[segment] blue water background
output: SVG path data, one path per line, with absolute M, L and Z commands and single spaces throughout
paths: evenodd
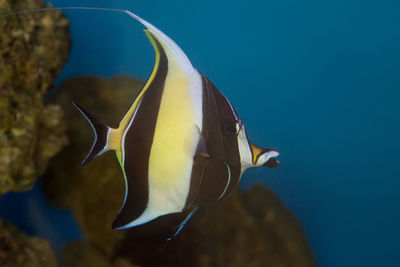
M 257 168 L 247 171 L 242 180 L 242 188 L 260 181 L 277 193 L 285 204 L 301 222 L 319 266 L 393 266 L 398 259 L 400 214 L 400 174 L 398 163 L 400 148 L 400 2 L 385 0 L 288 1 L 209 1 L 142 1 L 114 0 L 110 1 L 73 1 L 74 5 L 102 6 L 129 9 L 156 25 L 176 41 L 188 55 L 194 66 L 210 78 L 230 100 L 244 120 L 250 138 L 256 145 L 280 149 L 281 166 L 276 169 Z M 96 74 L 104 76 L 126 73 L 143 78 L 149 76 L 155 55 L 139 24 L 123 14 L 112 14 L 104 12 L 70 11 L 68 15 L 72 22 L 73 45 L 70 58 L 60 80 L 78 74 Z M 52 0 L 54 6 L 70 6 L 72 1 Z M 79 236 L 74 229 L 70 235 Z

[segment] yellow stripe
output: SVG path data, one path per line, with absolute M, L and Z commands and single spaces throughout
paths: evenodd
M 190 93 L 191 80 L 181 68 L 169 49 L 165 49 L 168 60 L 168 71 L 165 83 L 151 149 L 149 161 L 149 207 L 163 214 L 179 211 L 183 209 L 190 184 L 191 167 L 193 163 L 193 154 L 197 145 L 193 139 L 195 127 L 195 113 L 193 100 Z
M 147 90 L 154 79 L 159 67 L 160 57 L 160 52 L 157 45 L 156 40 L 155 42 L 154 37 L 148 30 L 144 30 L 149 39 L 155 51 L 155 64 L 152 72 L 150 77 L 130 108 L 121 121 L 118 129 L 112 129 L 110 133 L 108 142 L 109 142 L 110 149 L 115 149 L 117 158 L 122 170 L 125 184 L 125 194 L 124 205 L 127 196 L 128 188 L 128 183 L 126 173 L 124 168 L 124 164 L 122 161 L 122 155 L 121 153 L 122 149 L 121 144 L 122 144 L 121 140 L 125 131 L 131 120 L 133 115 L 135 112 L 144 94 Z
M 252 153 L 252 158 L 253 164 L 256 164 L 258 159 L 258 158 L 262 152 L 262 149 L 252 144 L 250 144 Z
M 148 30 L 144 30 L 152 45 L 154 49 L 155 53 L 155 64 L 151 73 L 150 77 L 145 85 L 136 98 L 134 102 L 119 124 L 119 128 L 112 131 L 110 135 L 109 142 L 111 145 L 110 149 L 118 150 L 122 150 L 121 145 L 121 140 L 124 133 L 132 118 L 132 117 L 136 110 L 144 94 L 147 90 L 154 79 L 159 67 L 160 57 L 160 52 L 158 48 L 157 44 L 155 40 L 155 36 Z
M 116 150 L 116 155 L 122 170 L 125 184 L 125 193 L 124 203 L 125 205 L 126 196 L 127 198 L 128 186 L 126 172 L 125 172 L 122 161 L 121 152 L 120 150 Z

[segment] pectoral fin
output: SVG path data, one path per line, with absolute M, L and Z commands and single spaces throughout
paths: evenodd
M 214 159 L 207 154 L 200 153 L 195 156 L 195 160 L 192 175 L 191 188 L 186 206 L 209 205 L 213 204 L 224 196 L 231 180 L 231 171 L 229 165 L 225 162 L 218 159 Z

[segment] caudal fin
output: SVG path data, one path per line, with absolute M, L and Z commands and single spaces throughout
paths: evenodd
M 108 150 L 108 138 L 110 130 L 110 127 L 105 126 L 102 122 L 99 121 L 93 116 L 76 103 L 72 101 L 72 103 L 81 113 L 87 120 L 91 126 L 93 130 L 94 134 L 94 141 L 91 150 L 81 164 L 82 166 L 93 160 L 95 158 L 103 153 Z

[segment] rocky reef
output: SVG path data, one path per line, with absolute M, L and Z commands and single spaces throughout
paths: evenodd
M 44 266 L 49 267 L 56 267 L 57 265 L 56 257 L 48 242 L 38 237 L 29 237 L 21 233 L 12 225 L 2 222 L 0 218 L 0 266 L 7 267 L 16 267 L 20 266 L 33 267 L 40 267 Z
M 143 83 L 128 77 L 121 76 L 108 79 L 93 77 L 77 77 L 64 82 L 53 102 L 62 106 L 68 123 L 67 132 L 71 141 L 69 146 L 56 156 L 44 177 L 44 189 L 51 202 L 60 207 L 71 209 L 84 234 L 85 239 L 67 247 L 63 254 L 63 266 L 121 266 L 116 264 L 134 264 L 138 266 L 314 266 L 313 259 L 300 225 L 296 220 L 284 207 L 272 192 L 261 186 L 256 186 L 245 192 L 237 191 L 225 200 L 221 201 L 200 223 L 184 231 L 175 239 L 170 242 L 150 234 L 151 229 L 145 227 L 119 231 L 111 230 L 111 223 L 123 202 L 124 194 L 124 184 L 122 174 L 114 153 L 108 152 L 82 168 L 79 163 L 90 149 L 93 136 L 89 125 L 79 112 L 72 107 L 71 100 L 76 101 L 95 116 L 106 124 L 115 127 L 129 107 Z
M 43 104 L 43 98 L 53 86 L 55 78 L 60 74 L 61 68 L 67 59 L 70 45 L 69 28 L 69 21 L 59 11 L 53 11 L 0 18 L 0 195 L 10 191 L 22 191 L 30 189 L 35 181 L 45 170 L 51 157 L 55 155 L 67 142 L 67 138 L 64 133 L 65 125 L 62 119 L 62 111 L 59 106 Z M 0 13 L 2 14 L 17 10 L 47 7 L 41 0 L 2 0 L 0 4 Z
M 53 86 L 55 79 L 59 74 L 63 65 L 67 59 L 70 45 L 69 28 L 69 22 L 59 11 L 19 16 L 0 17 L 0 195 L 10 191 L 25 191 L 30 189 L 36 180 L 45 170 L 50 160 L 68 141 L 64 131 L 65 125 L 62 119 L 62 111 L 59 106 L 51 104 L 44 104 L 44 97 Z M 0 220 L 0 266 L 14 267 L 19 266 L 57 266 L 56 257 L 48 242 L 38 237 L 29 237 L 19 232 L 15 227 Z M 41 0 L 1 0 L 0 5 L 0 14 L 8 13 L 17 10 L 47 7 Z

